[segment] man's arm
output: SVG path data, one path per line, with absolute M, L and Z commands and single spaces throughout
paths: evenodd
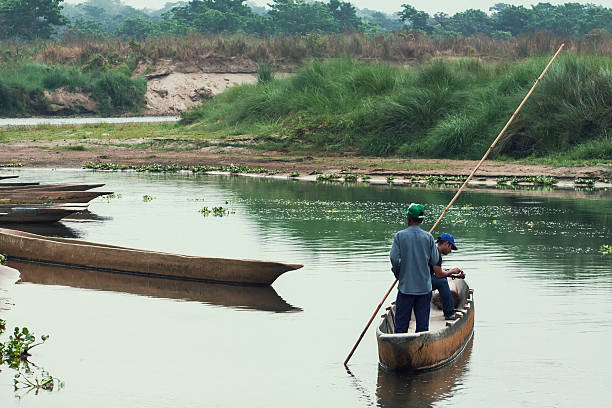
M 454 268 L 449 270 L 444 270 L 438 265 L 434 265 L 433 267 L 434 273 L 436 278 L 444 278 L 449 277 L 464 278 L 465 274 L 462 270 L 458 268 Z
M 397 234 L 396 234 L 393 241 L 392 247 L 390 253 L 391 269 L 396 279 L 399 279 L 399 274 L 401 262 L 401 251 Z

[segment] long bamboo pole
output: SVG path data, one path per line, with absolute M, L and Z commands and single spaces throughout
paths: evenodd
M 513 114 L 498 135 L 482 158 L 478 163 L 464 182 L 453 198 L 446 207 L 436 222 L 431 228 L 429 233 L 432 233 L 439 224 L 453 204 L 465 188 L 469 182 L 493 149 L 531 95 L 552 64 L 564 47 L 565 44 L 561 44 L 559 48 L 535 82 Z M 386 299 L 398 281 L 397 277 L 387 291 L 375 310 L 343 364 L 347 366 L 348 363 L 373 320 L 384 303 Z

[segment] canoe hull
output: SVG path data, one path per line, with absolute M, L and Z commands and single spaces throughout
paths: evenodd
M 0 205 L 0 224 L 5 223 L 51 223 L 56 222 L 63 218 L 83 210 L 87 207 L 44 207 L 32 208 L 28 206 L 3 208 Z
M 110 194 L 112 192 L 98 191 L 54 191 L 35 190 L 31 191 L 5 192 L 0 191 L 0 200 L 8 199 L 7 203 L 22 203 L 33 204 L 50 202 L 55 203 L 86 203 L 100 196 Z
M 437 368 L 449 363 L 459 356 L 463 351 L 473 335 L 474 321 L 474 304 L 471 292 L 466 292 L 465 298 L 461 300 L 459 307 L 462 311 L 462 316 L 442 327 L 425 332 L 401 334 L 388 334 L 387 317 L 385 317 L 377 329 L 377 339 L 380 366 L 387 370 L 410 371 L 419 371 Z M 464 282 L 460 281 L 464 285 L 467 291 L 467 287 Z M 386 313 L 390 316 L 391 311 Z
M 37 190 L 48 191 L 84 191 L 104 186 L 104 183 L 92 184 L 40 184 L 36 183 L 32 185 L 26 185 L 18 186 L 17 183 L 12 183 L 12 186 L 8 185 L 0 185 L 0 192 L 9 191 L 33 191 Z
M 284 272 L 301 268 L 303 265 L 264 261 L 200 257 L 142 250 L 76 240 L 44 237 L 19 231 L 0 229 L 0 248 L 11 258 L 26 261 L 93 269 L 109 272 L 124 273 L 141 276 L 171 278 L 185 280 L 267 286 Z

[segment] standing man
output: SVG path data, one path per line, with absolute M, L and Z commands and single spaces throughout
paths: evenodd
M 439 254 L 432 235 L 426 231 L 422 230 L 420 226 L 424 218 L 424 207 L 420 204 L 412 203 L 405 214 L 407 217 L 408 227 L 395 235 L 390 254 L 390 259 L 393 273 L 399 281 L 396 305 L 395 333 L 407 333 L 413 308 L 416 320 L 416 332 L 428 331 L 429 327 L 430 303 L 432 296 L 432 290 L 430 270 L 430 266 L 438 264 Z
M 446 320 L 451 320 L 455 319 L 454 301 L 448 284 L 447 277 L 460 278 L 465 278 L 465 274 L 460 268 L 455 268 L 448 270 L 444 270 L 441 268 L 442 262 L 442 255 L 448 255 L 453 250 L 457 250 L 454 238 L 450 233 L 442 233 L 436 242 L 437 249 L 440 255 L 439 260 L 436 264 L 430 267 L 432 286 L 432 290 L 438 290 L 442 302 L 444 315 Z

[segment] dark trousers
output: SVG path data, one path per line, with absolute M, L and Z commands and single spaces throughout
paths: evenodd
M 396 302 L 395 333 L 406 333 L 409 325 L 413 308 L 416 321 L 416 332 L 428 331 L 429 327 L 430 305 L 432 297 L 432 293 L 430 292 L 424 295 L 410 295 L 404 294 L 398 291 Z
M 447 279 L 448 278 L 437 278 L 432 274 L 431 280 L 432 280 L 432 290 L 438 290 L 443 307 L 444 316 L 447 317 L 454 315 L 454 302 Z

